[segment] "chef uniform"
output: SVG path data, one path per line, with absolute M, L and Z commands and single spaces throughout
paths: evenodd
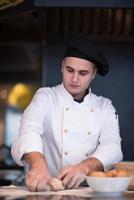
M 121 142 L 119 131 L 119 124 L 115 109 L 110 100 L 101 96 L 98 96 L 91 92 L 91 87 L 81 103 L 75 101 L 68 91 L 65 89 L 63 84 L 52 87 L 40 88 L 34 96 L 30 104 L 24 112 L 22 117 L 19 136 L 16 140 L 12 147 L 12 155 L 15 161 L 20 165 L 25 165 L 25 162 L 21 159 L 24 154 L 31 152 L 39 152 L 44 155 L 50 172 L 53 176 L 57 176 L 59 174 L 60 170 L 67 166 L 78 164 L 83 161 L 91 157 L 93 157 L 101 161 L 106 171 L 111 167 L 113 163 L 120 161 L 122 159 Z M 83 41 L 83 37 L 79 34 L 74 37 L 76 39 L 71 39 L 64 57 L 71 56 L 82 57 L 85 55 L 87 59 L 90 51 L 89 47 L 90 43 L 87 45 L 87 40 Z M 92 51 L 90 54 L 90 61 L 94 62 L 99 70 L 99 74 L 104 75 L 108 72 L 108 65 L 105 59 L 97 53 Z M 89 49 L 87 54 L 85 48 Z M 87 46 L 83 46 L 83 42 Z M 78 43 L 78 38 L 79 40 L 79 46 Z

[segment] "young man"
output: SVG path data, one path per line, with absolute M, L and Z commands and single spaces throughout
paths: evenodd
M 52 177 L 56 177 L 62 181 L 65 188 L 77 188 L 84 180 L 86 175 L 87 175 L 94 170 L 107 170 L 116 162 L 120 161 L 122 158 L 121 143 L 118 120 L 115 113 L 116 112 L 110 100 L 100 96 L 97 96 L 91 92 L 91 83 L 97 72 L 104 76 L 108 71 L 109 67 L 103 55 L 97 50 L 91 44 L 87 38 L 79 33 L 72 35 L 70 40 L 63 60 L 61 69 L 63 77 L 63 81 L 62 84 L 51 88 L 49 87 L 45 87 L 38 90 L 30 104 L 24 112 L 21 123 L 20 134 L 12 147 L 12 156 L 19 165 L 29 165 L 29 170 L 26 176 L 26 184 L 29 190 L 34 191 L 44 191 L 47 183 L 54 189 L 56 188 L 52 183 Z

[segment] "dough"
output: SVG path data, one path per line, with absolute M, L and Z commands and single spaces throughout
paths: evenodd
M 90 173 L 89 176 L 98 177 L 106 177 L 106 174 L 104 172 L 100 171 L 94 171 Z
M 53 178 L 51 182 L 51 184 L 56 191 L 64 190 L 65 188 L 63 185 L 62 181 L 56 178 Z M 50 185 L 48 183 L 45 188 L 46 191 L 51 191 L 52 189 Z

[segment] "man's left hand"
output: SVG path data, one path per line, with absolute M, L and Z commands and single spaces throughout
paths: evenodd
M 80 185 L 80 183 L 84 181 L 86 177 L 86 174 L 84 170 L 84 166 L 81 164 L 77 165 L 75 165 L 64 168 L 60 173 L 58 177 L 61 181 L 62 179 L 63 184 L 67 189 L 76 188 Z

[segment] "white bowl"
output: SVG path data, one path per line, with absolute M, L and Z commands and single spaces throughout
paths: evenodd
M 93 177 L 87 176 L 86 180 L 87 180 L 88 185 L 89 185 L 93 191 L 97 192 L 110 193 L 121 193 L 125 191 L 128 187 L 130 183 L 132 178 L 130 177 Z
M 130 184 L 128 188 L 128 189 L 133 190 L 134 190 L 134 162 L 130 161 L 121 161 L 123 162 L 119 162 L 114 164 L 114 168 L 117 170 L 126 170 L 128 175 L 132 177 L 131 183 Z

